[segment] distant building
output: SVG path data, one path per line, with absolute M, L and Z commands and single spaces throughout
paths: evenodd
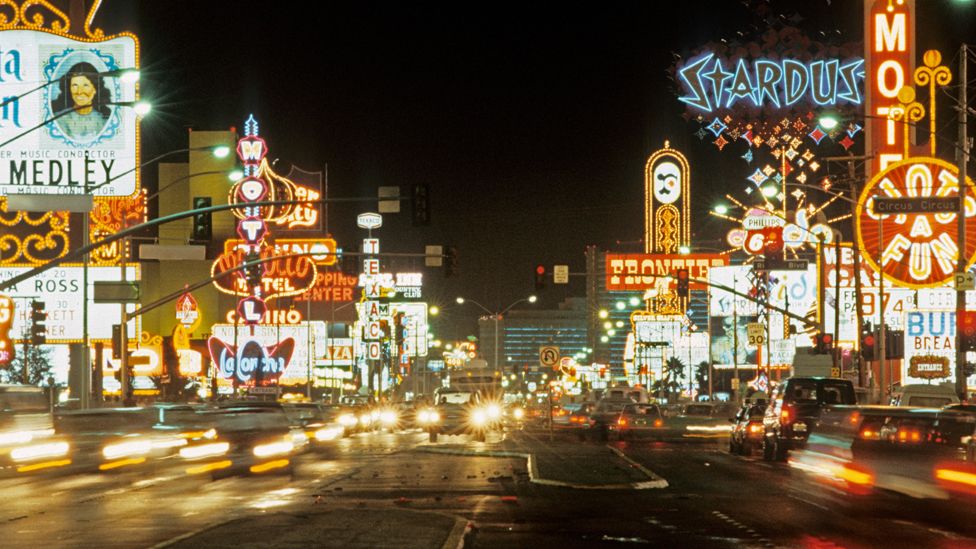
M 497 332 L 498 367 L 506 376 L 519 371 L 539 372 L 539 346 L 559 346 L 560 356 L 575 356 L 588 348 L 586 313 L 586 300 L 582 298 L 568 298 L 555 310 L 542 310 L 531 308 L 510 311 L 498 319 L 497 326 L 494 316 L 485 316 L 478 320 L 480 349 L 489 366 L 495 366 L 495 341 Z

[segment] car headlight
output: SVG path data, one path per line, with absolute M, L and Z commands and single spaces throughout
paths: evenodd
M 289 453 L 295 448 L 292 440 L 286 440 L 259 445 L 255 446 L 252 453 L 257 457 L 261 458 L 276 455 Z
M 515 408 L 513 411 L 513 416 L 514 418 L 519 420 L 524 418 L 525 413 L 523 409 L 521 408 Z
M 363 414 L 359 419 L 359 423 L 360 423 L 365 426 L 367 426 L 371 424 L 371 416 L 368 414 Z
M 14 448 L 10 453 L 11 458 L 15 461 L 26 461 L 35 459 L 59 457 L 66 455 L 69 449 L 69 444 L 66 442 L 50 442 L 52 443 L 38 444 Z
M 483 426 L 487 421 L 487 415 L 485 410 L 479 408 L 472 411 L 470 419 L 472 424 L 477 427 Z
M 318 441 L 328 441 L 333 440 L 339 437 L 342 433 L 342 427 L 325 427 L 315 431 L 314 437 Z
M 500 407 L 496 404 L 490 404 L 485 407 L 485 412 L 488 420 L 497 420 L 502 416 L 502 411 Z
M 359 422 L 356 416 L 350 413 L 346 413 L 339 416 L 338 420 L 339 424 L 346 428 L 355 426 Z
M 380 420 L 383 424 L 388 426 L 396 423 L 398 419 L 396 412 L 391 410 L 385 410 L 380 413 Z
M 422 410 L 418 412 L 418 422 L 422 424 L 426 424 L 435 423 L 440 420 L 440 416 L 438 412 L 434 410 Z
M 103 456 L 107 459 L 116 459 L 121 457 L 125 457 L 143 455 L 149 453 L 152 447 L 151 443 L 147 440 L 132 440 L 108 445 L 102 448 Z
M 198 445 L 181 448 L 178 455 L 186 459 L 195 459 L 220 456 L 226 454 L 229 450 L 229 442 L 216 442 L 212 443 Z
M 291 434 L 291 441 L 294 446 L 302 446 L 308 442 L 308 436 L 304 432 L 300 431 L 293 431 Z

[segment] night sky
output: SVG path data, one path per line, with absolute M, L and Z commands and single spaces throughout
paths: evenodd
M 255 113 L 280 172 L 292 164 L 310 171 L 328 165 L 329 192 L 332 197 L 373 197 L 379 185 L 430 185 L 432 225 L 413 229 L 408 212 L 388 217 L 378 235 L 386 252 L 422 252 L 425 243 L 457 246 L 460 276 L 446 280 L 438 270 L 427 270 L 427 297 L 446 306 L 461 294 L 498 310 L 532 292 L 535 265 L 569 264 L 572 273 L 584 272 L 584 248 L 590 244 L 617 251 L 642 251 L 643 170 L 646 158 L 666 140 L 687 154 L 692 164 L 693 240 L 718 239 L 730 226 L 706 213 L 726 192 L 738 193 L 749 170 L 737 155 L 721 153 L 692 134 L 698 127 L 684 120 L 668 70 L 675 58 L 707 42 L 752 36 L 769 21 L 800 14 L 797 25 L 812 35 L 860 42 L 861 2 L 814 0 L 798 2 L 620 2 L 574 6 L 564 3 L 421 4 L 365 3 L 309 8 L 306 2 L 106 0 L 94 22 L 109 34 L 128 29 L 140 35 L 143 72 L 142 95 L 154 103 L 153 114 L 143 121 L 143 157 L 186 146 L 186 128 L 205 130 L 240 127 L 249 113 Z M 919 50 L 940 46 L 950 60 L 961 39 L 975 44 L 972 7 L 959 8 L 948 0 L 919 1 Z M 356 213 L 375 209 L 375 203 L 331 205 L 329 227 L 341 246 L 359 242 L 365 235 L 354 223 Z M 543 290 L 541 306 L 553 307 L 565 297 L 586 295 L 580 276 L 570 285 Z M 476 309 L 453 310 L 454 317 L 469 323 Z M 397 270 L 419 269 L 422 260 L 401 260 Z M 146 186 L 155 187 L 154 173 L 145 173 Z M 939 33 L 925 34 L 937 21 Z

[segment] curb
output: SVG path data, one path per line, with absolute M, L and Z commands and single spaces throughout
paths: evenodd
M 665 488 L 669 486 L 667 481 L 628 457 L 618 450 L 608 446 L 614 453 L 650 479 L 646 481 L 626 483 L 598 484 L 580 484 L 550 479 L 540 478 L 537 463 L 533 454 L 505 451 L 478 451 L 447 449 L 439 449 L 431 447 L 421 447 L 413 449 L 416 451 L 439 454 L 469 457 L 521 458 L 526 460 L 530 482 L 537 485 L 587 490 L 637 490 Z

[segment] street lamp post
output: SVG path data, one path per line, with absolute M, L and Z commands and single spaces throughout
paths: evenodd
M 535 303 L 538 298 L 534 295 L 517 300 L 498 312 L 493 312 L 477 301 L 458 297 L 455 301 L 460 305 L 469 302 L 477 306 L 490 316 L 493 317 L 494 323 L 494 357 L 493 355 L 494 370 L 498 372 L 498 324 L 501 317 L 515 306 L 523 302 Z

